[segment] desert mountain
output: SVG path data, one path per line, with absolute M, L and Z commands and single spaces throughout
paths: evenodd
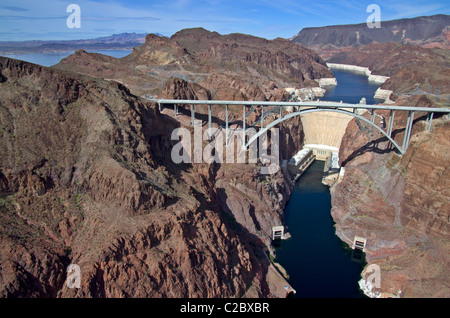
M 274 89 L 278 88 L 282 90 L 286 87 L 318 87 L 317 79 L 335 77 L 322 59 L 313 51 L 284 39 L 268 40 L 244 34 L 235 34 L 223 35 L 200 28 L 181 30 L 169 38 L 150 34 L 146 36 L 145 43 L 134 48 L 132 54 L 120 59 L 109 58 L 81 51 L 62 60 L 55 68 L 73 71 L 92 76 L 119 81 L 129 87 L 134 94 L 141 95 L 147 94 L 160 95 L 163 84 L 173 76 L 187 81 L 197 83 L 210 91 L 212 99 L 253 99 L 266 100 L 275 99 L 274 95 L 281 95 Z
M 438 14 L 440 15 L 418 17 L 409 19 L 401 19 L 381 22 L 381 28 L 369 28 L 366 23 L 347 25 L 341 25 L 310 28 L 304 28 L 295 36 L 291 40 L 320 52 L 322 57 L 326 58 L 337 52 L 347 49 L 363 45 L 374 43 L 386 43 L 391 42 L 416 45 L 426 47 L 450 48 L 450 15 Z

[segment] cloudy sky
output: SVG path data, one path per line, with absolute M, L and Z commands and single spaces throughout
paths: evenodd
M 170 0 L 53 0 L 32 1 L 27 0 L 0 0 L 0 41 L 84 39 L 126 32 L 147 33 L 158 33 L 168 36 L 184 28 L 201 27 L 224 34 L 239 32 L 271 39 L 278 37 L 290 38 L 305 27 L 360 23 L 365 22 L 371 13 L 366 11 L 369 4 L 377 4 L 381 10 L 381 20 L 388 20 L 436 14 L 450 14 L 450 2 L 446 0 L 391 0 L 387 1 L 365 0 L 342 0 L 338 1 L 324 0 Z M 71 4 L 77 4 L 81 10 L 81 28 L 68 28 L 66 22 L 69 15 L 66 8 Z

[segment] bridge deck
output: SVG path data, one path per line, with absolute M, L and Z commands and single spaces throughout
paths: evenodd
M 323 101 L 315 102 L 281 102 L 259 101 L 237 101 L 215 100 L 185 100 L 163 99 L 154 99 L 150 100 L 160 104 L 180 104 L 213 105 L 225 105 L 258 106 L 264 107 L 273 106 L 284 106 L 307 107 L 318 107 L 323 109 L 330 108 L 338 108 L 365 109 L 369 110 L 373 109 L 378 110 L 391 110 L 408 111 L 421 112 L 444 113 L 450 113 L 450 108 L 430 108 L 426 107 L 404 106 L 377 105 L 361 104 L 355 104 Z

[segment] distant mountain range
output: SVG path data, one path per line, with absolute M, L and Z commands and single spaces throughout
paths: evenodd
M 381 28 L 369 28 L 366 23 L 303 28 L 298 34 L 290 39 L 291 41 L 316 50 L 324 58 L 328 58 L 334 54 L 351 48 L 374 43 L 386 43 L 393 42 L 405 44 L 412 44 L 424 47 L 450 49 L 450 15 L 439 14 L 431 16 L 425 16 L 381 22 Z M 122 33 L 99 38 L 79 40 L 45 41 L 36 40 L 32 41 L 0 41 L 0 54 L 15 54 L 60 52 L 75 51 L 81 49 L 89 51 L 98 50 L 129 50 L 144 43 L 146 34 L 128 33 Z
M 140 45 L 144 43 L 146 34 L 128 33 L 122 33 L 109 36 L 90 39 L 56 41 L 42 41 L 38 40 L 30 41 L 0 41 L 0 54 L 15 54 L 38 53 L 63 52 L 74 51 L 81 49 L 88 50 L 132 50 L 133 47 Z
M 290 40 L 303 45 L 312 48 L 321 53 L 323 57 L 329 56 L 346 48 L 351 48 L 374 43 L 384 43 L 393 42 L 405 44 L 412 44 L 424 47 L 432 48 L 437 47 L 439 48 L 450 49 L 450 15 L 438 14 L 440 15 L 424 16 L 414 18 L 385 21 L 381 21 L 381 28 L 369 28 L 366 23 L 347 25 L 339 25 L 309 28 L 304 28 L 295 36 Z

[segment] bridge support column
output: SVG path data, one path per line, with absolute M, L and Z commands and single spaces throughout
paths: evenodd
M 194 106 L 195 108 L 194 104 L 191 104 L 191 116 L 192 126 L 196 125 L 195 124 L 195 111 Z
M 229 124 L 228 117 L 228 105 L 226 105 L 226 122 L 225 137 L 225 141 L 227 147 L 228 145 L 228 128 Z
M 243 132 L 242 136 L 243 146 L 244 151 L 246 148 L 245 146 L 246 142 L 246 137 L 245 139 L 246 133 L 245 134 L 246 128 L 246 108 L 244 104 L 243 109 Z
M 261 107 L 261 122 L 260 126 L 261 124 L 261 129 L 263 129 L 264 121 L 264 107 Z
M 387 135 L 391 138 L 394 121 L 395 113 L 395 111 L 391 110 L 390 113 L 388 127 L 387 131 Z
M 371 122 L 374 123 L 375 121 L 376 114 L 376 110 L 374 109 L 372 109 L 371 114 Z
M 408 147 L 410 139 L 413 123 L 414 116 L 414 112 L 413 111 L 409 111 L 409 113 L 405 130 L 405 133 L 402 146 L 402 152 L 405 153 Z
M 211 140 L 212 135 L 212 131 L 211 127 L 212 123 L 211 112 L 211 106 L 212 105 L 208 104 L 208 140 Z
M 434 114 L 435 113 L 428 113 L 427 116 L 426 125 L 427 123 L 427 131 L 428 133 L 431 129 L 432 122 Z

